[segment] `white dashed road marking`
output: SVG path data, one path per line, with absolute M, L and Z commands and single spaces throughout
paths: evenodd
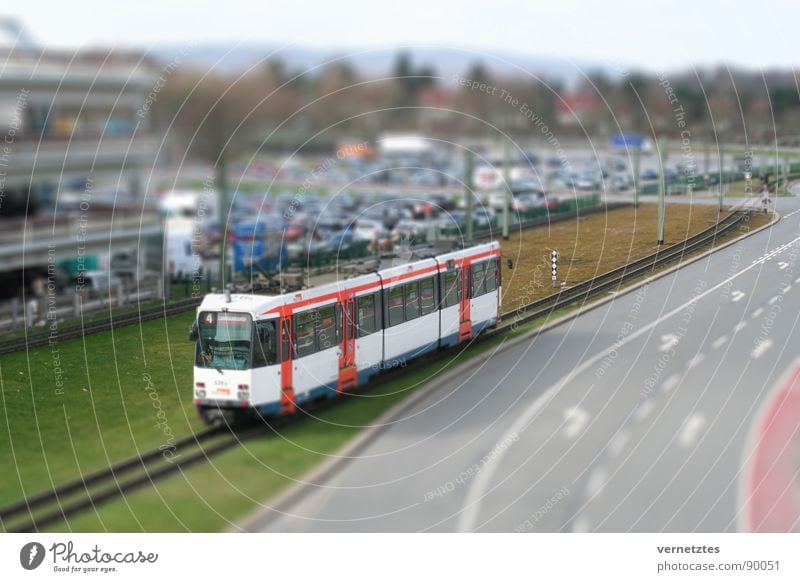
M 751 357 L 755 358 L 759 358 L 767 351 L 771 348 L 773 344 L 772 340 L 767 338 L 761 341 L 755 346 L 751 352 Z
M 566 423 L 563 433 L 566 437 L 572 439 L 579 435 L 583 431 L 591 416 L 584 410 L 576 406 L 565 409 L 563 413 L 563 417 Z
M 630 439 L 630 432 L 627 430 L 621 430 L 612 440 L 609 444 L 609 454 L 612 458 L 618 456 L 624 449 L 626 445 Z
M 728 339 L 727 335 L 724 335 L 718 338 L 711 344 L 713 349 L 718 349 L 724 345 L 728 340 Z
M 678 441 L 679 445 L 685 448 L 689 448 L 695 444 L 700 434 L 706 425 L 705 415 L 701 413 L 696 413 L 687 419 L 679 436 Z
M 655 407 L 655 403 L 650 400 L 646 400 L 640 404 L 636 411 L 634 415 L 636 420 L 640 422 L 647 418 L 652 411 Z
M 599 467 L 592 472 L 587 483 L 586 492 L 588 497 L 592 498 L 596 496 L 601 492 L 605 485 L 607 477 L 607 473 L 605 469 L 601 467 Z
M 676 386 L 677 386 L 680 381 L 680 375 L 676 373 L 667 378 L 662 384 L 661 387 L 664 392 L 668 392 L 672 390 Z
M 661 345 L 659 348 L 660 351 L 664 352 L 668 351 L 676 346 L 680 342 L 680 338 L 675 334 L 665 334 L 661 336 Z

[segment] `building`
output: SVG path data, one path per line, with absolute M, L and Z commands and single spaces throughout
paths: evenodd
M 160 278 L 162 271 L 163 220 L 158 209 L 145 203 L 145 192 L 159 142 L 151 132 L 147 113 L 148 97 L 157 85 L 158 69 L 141 54 L 114 51 L 54 50 L 39 46 L 25 38 L 18 23 L 0 19 L 0 201 L 0 301 L 33 292 L 34 282 L 58 270 L 61 280 L 73 284 L 86 271 L 110 271 L 114 262 L 125 256 L 125 278 Z

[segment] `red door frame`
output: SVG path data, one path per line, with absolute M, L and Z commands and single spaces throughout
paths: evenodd
M 340 392 L 353 388 L 357 385 L 357 368 L 355 364 L 355 355 L 356 317 L 355 315 L 356 305 L 355 297 L 351 296 L 342 299 L 337 307 L 340 311 L 341 317 L 341 321 L 339 351 L 339 373 L 337 385 L 337 390 Z
M 281 335 L 280 350 L 281 363 L 280 370 L 281 376 L 280 413 L 294 413 L 296 409 L 295 402 L 295 396 L 292 384 L 293 346 L 292 337 L 292 315 L 288 312 L 282 315 L 280 319 L 280 330 Z
M 459 343 L 471 339 L 473 334 L 471 318 L 471 269 L 468 260 L 463 260 L 460 266 L 460 290 L 459 313 Z

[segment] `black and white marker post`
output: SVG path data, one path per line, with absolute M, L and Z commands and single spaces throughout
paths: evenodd
M 556 249 L 551 250 L 551 275 L 552 283 L 553 287 L 556 287 L 557 275 L 557 269 L 558 253 Z

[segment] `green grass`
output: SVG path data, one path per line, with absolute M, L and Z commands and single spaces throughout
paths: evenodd
M 113 332 L 86 336 L 83 340 L 66 341 L 52 348 L 46 347 L 0 357 L 0 464 L 0 504 L 5 504 L 123 458 L 168 442 L 164 427 L 175 435 L 185 434 L 201 425 L 194 414 L 191 387 L 191 365 L 193 348 L 186 335 L 192 312 L 175 317 L 122 328 Z M 149 375 L 158 400 L 154 400 L 146 388 L 145 374 Z M 60 364 L 63 385 L 59 387 L 55 368 Z M 163 411 L 165 425 L 157 427 L 159 411 Z

